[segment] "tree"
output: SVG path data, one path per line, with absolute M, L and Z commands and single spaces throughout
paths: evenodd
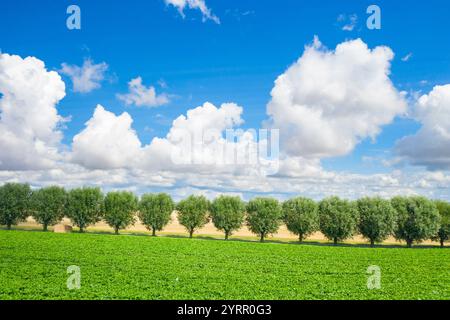
M 12 225 L 16 225 L 21 222 L 25 221 L 29 215 L 31 190 L 28 184 L 8 183 L 0 187 L 0 225 L 6 225 L 9 231 L 11 229 Z
M 282 220 L 282 211 L 281 207 L 279 203 L 276 199 L 268 198 L 256 198 L 247 203 L 247 225 L 252 232 L 260 236 L 260 241 L 263 242 L 266 237 L 270 234 L 276 233 L 278 230 Z
M 214 200 L 211 207 L 211 213 L 212 221 L 214 225 L 217 229 L 225 232 L 225 240 L 228 240 L 229 236 L 232 235 L 232 232 L 240 229 L 244 221 L 245 215 L 245 204 L 239 197 L 227 196 L 222 195 Z
M 436 235 L 440 226 L 440 219 L 439 212 L 434 203 L 426 198 L 424 197 L 416 196 L 414 197 L 396 197 L 391 200 L 392 205 L 397 211 L 398 216 L 397 221 L 397 227 L 395 231 L 395 235 L 396 239 L 406 241 L 408 247 L 411 248 L 414 242 L 419 243 Z
M 106 195 L 104 202 L 104 218 L 108 225 L 112 227 L 116 235 L 118 235 L 120 229 L 124 229 L 131 225 L 134 225 L 135 221 L 135 214 L 138 208 L 138 200 L 136 196 L 131 192 L 123 191 L 117 192 L 111 192 Z
M 283 214 L 283 219 L 289 231 L 298 236 L 299 238 L 299 242 L 301 242 L 314 232 L 318 230 L 319 224 L 318 206 L 313 200 L 305 198 L 299 197 L 284 202 L 282 206 Z
M 450 240 L 450 203 L 443 201 L 435 201 L 435 204 L 440 214 L 441 218 L 441 226 L 439 230 L 438 231 L 437 235 L 436 235 L 431 238 L 435 241 L 439 241 L 442 248 L 443 246 L 444 248 L 444 243 L 449 240 Z
M 319 211 L 320 229 L 327 239 L 332 240 L 336 246 L 338 242 L 351 237 L 355 234 L 357 225 L 358 213 L 355 204 L 347 200 L 343 200 L 337 197 L 331 197 L 323 200 L 319 203 Z
M 68 194 L 66 208 L 66 215 L 71 219 L 72 223 L 79 228 L 80 233 L 83 233 L 87 227 L 100 221 L 103 214 L 103 206 L 104 196 L 99 188 L 79 188 L 71 190 Z
M 31 209 L 33 218 L 39 223 L 43 225 L 43 231 L 47 231 L 49 226 L 55 225 L 61 221 L 65 215 L 65 210 L 67 199 L 67 195 L 66 191 L 62 188 L 57 186 L 52 186 L 40 189 L 32 192 L 31 199 Z
M 380 197 L 370 198 L 367 197 L 357 200 L 357 206 L 359 214 L 359 219 L 358 228 L 361 235 L 369 240 L 372 247 L 377 243 L 382 242 L 394 233 L 396 224 L 397 214 L 396 210 L 391 205 L 390 201 L 379 198 Z
M 174 203 L 171 197 L 167 194 L 162 193 L 160 194 L 144 194 L 141 198 L 139 205 L 139 217 L 141 221 L 148 229 L 152 231 L 152 235 L 156 237 L 156 231 L 161 231 L 169 223 L 171 219 L 171 215 L 174 209 Z
M 191 196 L 186 199 L 179 202 L 176 208 L 178 213 L 178 219 L 179 223 L 185 227 L 189 233 L 190 238 L 192 238 L 194 233 L 197 229 L 201 228 L 209 222 L 210 202 L 203 196 Z

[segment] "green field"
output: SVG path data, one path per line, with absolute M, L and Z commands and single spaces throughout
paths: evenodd
M 59 234 L 24 231 L 0 231 L 0 299 L 252 299 L 450 299 L 450 250 L 435 248 L 371 248 L 352 246 L 335 247 L 326 245 L 265 243 L 160 237 L 99 235 L 95 234 Z M 67 267 L 75 264 L 81 268 L 81 289 L 73 291 L 66 289 Z M 371 265 L 378 265 L 382 270 L 381 290 L 367 290 L 367 268 Z

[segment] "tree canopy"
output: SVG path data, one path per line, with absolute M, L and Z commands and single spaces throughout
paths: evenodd
M 25 221 L 30 214 L 30 204 L 31 190 L 28 184 L 11 183 L 7 183 L 0 187 L 0 225 L 6 225 L 9 231 L 11 229 L 12 225 L 16 225 L 21 222 Z
M 322 200 L 319 204 L 319 208 L 320 230 L 329 240 L 333 240 L 334 244 L 354 236 L 357 230 L 358 212 L 354 203 L 348 200 L 344 200 L 337 197 L 332 197 Z
M 185 227 L 189 233 L 190 238 L 192 238 L 195 231 L 201 228 L 209 222 L 210 202 L 203 196 L 195 196 L 191 195 L 186 199 L 179 202 L 176 208 L 178 215 L 178 219 L 179 223 Z
M 395 236 L 398 240 L 402 240 L 406 241 L 408 247 L 412 247 L 414 242 L 419 243 L 436 235 L 440 226 L 440 217 L 439 212 L 434 202 L 424 197 L 418 196 L 413 197 L 394 197 L 391 201 L 392 205 L 397 211 L 397 227 L 395 231 Z
M 174 209 L 174 203 L 172 199 L 169 195 L 164 193 L 158 194 L 143 194 L 139 203 L 139 217 L 141 221 L 148 229 L 152 231 L 152 235 L 155 236 L 157 231 L 161 231 L 171 220 L 171 215 Z
M 280 226 L 282 219 L 282 210 L 281 206 L 277 200 L 272 198 L 255 198 L 247 203 L 247 225 L 250 230 L 254 233 L 260 235 L 260 241 L 263 242 L 266 237 L 270 234 L 276 233 Z
M 283 214 L 283 219 L 289 231 L 298 236 L 299 236 L 299 241 L 301 242 L 310 235 L 315 232 L 319 230 L 319 224 L 318 205 L 313 200 L 301 197 L 291 199 L 284 202 L 282 206 Z
M 244 221 L 245 215 L 245 204 L 239 197 L 227 196 L 222 195 L 217 198 L 212 202 L 211 209 L 211 213 L 212 221 L 215 226 L 218 230 L 224 231 L 225 235 L 226 241 L 234 231 L 239 230 L 242 226 Z
M 31 211 L 33 217 L 38 223 L 43 225 L 43 230 L 46 231 L 48 230 L 48 226 L 52 226 L 59 223 L 65 215 L 65 211 L 67 202 L 67 194 L 64 188 L 56 186 L 51 186 L 49 187 L 43 188 L 36 190 L 32 192 L 31 201 Z

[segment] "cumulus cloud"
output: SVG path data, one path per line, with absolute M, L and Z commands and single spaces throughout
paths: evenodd
M 446 169 L 450 169 L 450 84 L 434 87 L 430 93 L 422 96 L 418 99 L 414 109 L 415 118 L 420 122 L 422 126 L 417 134 L 403 138 L 396 144 L 396 151 L 399 156 L 414 165 L 426 166 L 429 170 Z
M 228 142 L 224 136 L 224 131 L 244 123 L 241 116 L 243 109 L 234 103 L 227 103 L 217 107 L 210 103 L 206 103 L 194 109 L 189 110 L 186 115 L 182 115 L 173 121 L 172 127 L 165 138 L 155 137 L 150 144 L 143 146 L 132 126 L 133 121 L 130 115 L 126 112 L 118 116 L 106 110 L 99 104 L 92 117 L 86 124 L 86 128 L 73 138 L 71 158 L 73 162 L 91 169 L 107 169 L 134 168 L 152 171 L 164 170 L 178 172 L 183 171 L 187 168 L 196 172 L 210 170 L 223 163 L 224 155 L 219 152 Z M 234 141 L 229 143 L 234 146 Z
M 154 87 L 152 86 L 146 87 L 142 84 L 142 80 L 141 76 L 131 80 L 128 84 L 129 90 L 129 94 L 118 94 L 117 98 L 124 102 L 127 105 L 135 105 L 139 107 L 143 106 L 150 107 L 156 107 L 170 103 L 169 98 L 166 94 L 162 94 L 158 95 Z
M 394 56 L 390 48 L 382 46 L 371 49 L 360 39 L 344 42 L 338 45 L 335 50 L 327 50 L 316 37 L 314 43 L 306 48 L 299 60 L 277 79 L 271 93 L 272 97 L 267 109 L 272 127 L 281 129 L 282 149 L 289 155 L 310 158 L 322 158 L 346 155 L 353 150 L 358 143 L 367 138 L 375 139 L 384 125 L 390 124 L 396 116 L 405 113 L 407 106 L 404 97 L 393 85 L 389 77 L 390 71 L 390 63 Z
M 210 20 L 214 21 L 215 23 L 220 24 L 220 19 L 212 13 L 212 12 L 207 6 L 204 0 L 165 0 L 166 5 L 171 5 L 175 7 L 184 18 L 185 16 L 184 11 L 187 6 L 189 9 L 193 9 L 200 10 L 203 16 L 203 21 Z
M 277 174 L 261 174 L 260 164 L 227 164 L 228 157 L 221 153 L 224 147 L 245 150 L 251 156 L 258 145 L 252 133 L 244 132 L 241 141 L 227 140 L 226 133 L 228 129 L 240 129 L 244 123 L 242 107 L 234 103 L 226 103 L 217 106 L 207 102 L 176 118 L 166 136 L 154 138 L 148 145 L 142 144 L 133 127 L 133 120 L 127 112 L 118 116 L 99 105 L 83 130 L 74 137 L 71 151 L 61 152 L 60 145 L 62 134 L 59 129 L 63 119 L 57 114 L 56 105 L 64 96 L 64 84 L 57 73 L 47 71 L 41 60 L 5 55 L 0 55 L 0 183 L 16 181 L 29 182 L 35 187 L 57 184 L 70 188 L 85 185 L 100 186 L 105 190 L 128 189 L 139 193 L 166 190 L 178 199 L 192 192 L 212 196 L 223 193 L 239 194 L 246 199 L 261 195 L 270 195 L 282 200 L 299 194 L 317 199 L 334 194 L 351 199 L 372 194 L 387 197 L 399 194 L 420 194 L 435 198 L 449 199 L 450 177 L 449 172 L 400 171 L 378 174 L 358 174 L 328 171 L 321 166 L 320 157 L 349 153 L 359 141 L 368 137 L 375 138 L 384 124 L 390 123 L 395 116 L 404 112 L 406 107 L 402 94 L 396 91 L 389 79 L 390 61 L 393 55 L 389 48 L 379 47 L 371 50 L 360 40 L 345 42 L 332 51 L 326 49 L 316 40 L 296 63 L 277 79 L 268 108 L 272 125 L 281 129 L 281 142 L 285 152 L 280 156 Z M 423 127 L 441 135 L 423 136 L 423 142 L 414 141 L 406 150 L 435 141 L 443 141 L 437 148 L 423 151 L 431 154 L 440 149 L 443 155 L 448 148 L 448 124 L 449 87 L 435 87 L 431 93 L 420 98 L 415 112 Z M 189 137 L 190 152 L 188 162 L 174 163 L 173 156 L 185 137 Z M 420 137 L 420 131 L 416 136 L 404 140 Z M 437 155 L 429 158 L 439 159 Z
M 269 140 L 277 142 L 276 137 L 258 136 L 258 132 L 239 130 L 239 126 L 243 124 L 242 114 L 243 108 L 234 103 L 225 103 L 218 107 L 206 101 L 202 106 L 189 110 L 186 115 L 182 115 L 173 121 L 171 129 L 165 137 L 156 137 L 147 145 L 142 145 L 136 133 L 132 127 L 132 119 L 128 113 L 117 116 L 106 110 L 101 105 L 97 106 L 93 116 L 86 124 L 86 128 L 73 138 L 71 158 L 72 162 L 88 169 L 100 170 L 123 169 L 144 170 L 148 172 L 162 172 L 179 175 L 188 172 L 192 174 L 230 174 L 253 175 L 269 175 L 277 172 L 279 167 L 278 158 L 272 154 L 278 151 L 272 142 L 269 149 Z
M 154 138 L 150 145 L 145 147 L 144 166 L 147 168 L 164 168 L 179 171 L 183 171 L 187 168 L 196 172 L 203 171 L 201 172 L 217 170 L 219 166 L 224 164 L 225 160 L 224 150 L 227 142 L 224 136 L 224 131 L 240 125 L 243 123 L 241 116 L 243 108 L 233 103 L 226 103 L 218 107 L 206 101 L 202 106 L 189 110 L 186 115 L 182 115 L 173 121 L 172 126 L 165 138 Z
M 106 71 L 108 70 L 108 65 L 104 62 L 96 64 L 90 59 L 85 59 L 83 64 L 81 67 L 76 65 L 70 65 L 64 62 L 60 71 L 59 72 L 67 76 L 71 79 L 73 86 L 73 91 L 81 93 L 87 93 L 92 91 L 101 87 L 101 82 L 104 80 Z
M 175 130 L 185 130 L 194 134 L 197 133 L 201 133 L 208 129 L 212 128 L 220 131 L 243 124 L 243 120 L 241 117 L 243 110 L 243 108 L 234 103 L 228 103 L 222 104 L 219 109 L 211 103 L 207 102 L 203 104 L 203 105 L 188 111 L 186 116 L 182 115 L 173 122 L 173 126 L 168 135 L 169 138 L 173 135 Z
M 86 124 L 86 128 L 73 138 L 71 158 L 73 162 L 80 164 L 90 169 L 111 169 L 132 167 L 138 160 L 141 147 L 141 143 L 136 133 L 131 127 L 133 121 L 131 117 L 128 113 L 124 113 L 118 116 L 106 110 L 100 104 L 96 108 L 92 118 Z
M 0 170 L 27 170 L 51 167 L 59 157 L 58 151 L 62 135 L 60 125 L 65 121 L 58 113 L 56 106 L 65 95 L 65 84 L 57 73 L 46 69 L 44 62 L 33 57 L 22 58 L 18 55 L 0 54 Z

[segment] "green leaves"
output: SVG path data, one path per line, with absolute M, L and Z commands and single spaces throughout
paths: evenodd
M 49 187 L 40 189 L 32 192 L 31 201 L 31 209 L 33 218 L 39 223 L 43 225 L 43 230 L 47 231 L 48 226 L 52 226 L 58 223 L 62 220 L 65 215 L 65 209 L 67 201 L 67 194 L 64 188 L 53 186 Z
M 17 299 L 31 300 L 52 299 L 104 300 L 109 299 L 175 300 L 180 299 L 194 300 L 213 299 L 238 300 L 254 300 L 295 299 L 306 300 L 329 299 L 380 299 L 423 300 L 448 299 L 450 292 L 448 281 L 450 251 L 431 248 L 410 249 L 400 248 L 385 248 L 337 247 L 310 245 L 278 244 L 258 244 L 253 242 L 196 240 L 162 237 L 157 238 L 136 236 L 122 237 L 92 234 L 59 234 L 35 232 L 0 231 L 0 300 Z M 380 290 L 367 290 L 367 269 L 370 264 L 380 266 L 382 273 L 382 286 Z M 79 266 L 81 273 L 81 290 L 67 290 L 67 268 L 73 265 Z
M 434 236 L 438 233 L 440 225 L 440 217 L 439 212 L 434 203 L 426 198 L 417 196 L 415 197 L 396 197 L 391 200 L 391 204 L 397 211 L 398 216 L 397 221 L 397 228 L 395 232 L 395 237 L 400 240 L 405 240 L 410 248 L 414 242 L 419 243 Z
M 362 198 L 357 201 L 357 205 L 359 213 L 359 219 L 358 228 L 361 235 L 369 240 L 372 246 L 376 243 L 382 242 L 394 233 L 396 227 L 397 213 L 395 209 L 391 205 L 390 201 L 379 198 Z
M 66 209 L 66 213 L 74 225 L 78 226 L 82 233 L 89 226 L 96 223 L 101 220 L 103 212 L 103 204 L 104 196 L 99 188 L 83 188 L 79 189 L 73 189 L 68 194 Z
M 154 237 L 156 235 L 156 231 L 161 231 L 169 223 L 171 219 L 171 215 L 174 209 L 174 203 L 171 197 L 167 194 L 161 193 L 163 194 L 144 194 L 141 198 L 139 205 L 139 217 L 141 221 L 148 229 L 152 231 Z
M 191 239 L 193 237 L 193 233 L 198 229 L 206 225 L 209 221 L 210 202 L 203 196 L 191 196 L 186 199 L 179 202 L 176 208 L 178 212 L 178 219 L 179 223 L 185 227 L 189 233 Z
M 298 236 L 299 236 L 299 241 L 301 242 L 314 232 L 318 231 L 319 225 L 318 205 L 314 201 L 310 199 L 299 197 L 284 202 L 282 206 L 283 214 L 283 219 L 289 231 Z
M 435 204 L 439 212 L 441 220 L 441 226 L 437 233 L 432 239 L 440 242 L 442 248 L 443 246 L 444 248 L 444 243 L 449 240 L 450 240 L 450 203 L 443 201 L 435 201 Z
M 343 200 L 336 197 L 331 197 L 320 201 L 319 206 L 320 230 L 329 240 L 333 240 L 336 245 L 340 241 L 347 239 L 353 236 L 356 232 L 358 217 L 358 212 L 354 203 L 347 200 Z
M 217 229 L 225 232 L 225 239 L 227 240 L 233 231 L 239 230 L 242 226 L 245 216 L 245 204 L 239 197 L 227 196 L 222 195 L 214 200 L 211 207 L 211 215 L 213 223 Z
M 16 225 L 20 222 L 24 222 L 30 214 L 30 204 L 31 190 L 28 184 L 8 183 L 0 187 L 0 225 L 6 225 L 9 230 L 12 225 Z
M 450 203 L 443 201 L 433 201 L 423 197 L 395 197 L 389 201 L 378 197 L 373 198 L 365 197 L 354 202 L 334 197 L 327 198 L 316 204 L 313 200 L 299 197 L 288 200 L 281 205 L 275 198 L 255 198 L 246 205 L 239 197 L 227 196 L 220 196 L 211 203 L 203 196 L 191 196 L 175 205 L 169 194 L 144 194 L 140 200 L 131 192 L 111 192 L 105 197 L 99 188 L 79 188 L 67 192 L 62 188 L 54 186 L 31 191 L 30 186 L 26 184 L 8 183 L 0 187 L 0 225 L 6 225 L 9 230 L 12 226 L 24 221 L 31 214 L 47 231 L 47 227 L 57 224 L 65 215 L 83 232 L 90 226 L 103 219 L 118 234 L 120 230 L 134 224 L 138 215 L 144 225 L 155 235 L 157 231 L 162 231 L 169 223 L 176 207 L 179 223 L 185 227 L 191 238 L 195 231 L 205 226 L 211 220 L 217 229 L 225 232 L 225 239 L 241 228 L 244 220 L 250 231 L 258 235 L 262 243 L 269 234 L 276 233 L 283 221 L 289 231 L 298 236 L 301 242 L 319 229 L 324 236 L 336 244 L 359 233 L 370 241 L 371 245 L 382 242 L 393 234 L 397 239 L 406 241 L 408 247 L 429 239 L 440 242 L 442 247 L 450 238 Z
M 265 238 L 269 235 L 277 232 L 281 224 L 282 216 L 282 212 L 281 207 L 278 201 L 274 199 L 270 198 L 256 198 L 247 203 L 247 217 L 246 219 L 247 225 L 252 232 L 260 236 L 260 241 L 263 242 Z
M 104 218 L 108 225 L 114 228 L 115 234 L 119 234 L 119 229 L 124 229 L 131 225 L 135 224 L 135 215 L 138 208 L 138 199 L 133 193 L 125 191 L 118 192 L 111 192 L 106 195 L 104 202 Z

